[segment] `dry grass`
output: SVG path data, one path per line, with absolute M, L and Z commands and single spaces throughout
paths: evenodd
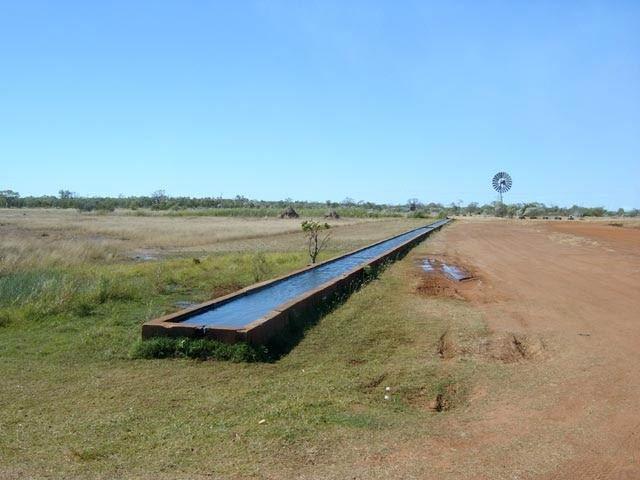
M 28 268 L 120 261 L 142 254 L 154 257 L 197 253 L 255 251 L 300 251 L 303 243 L 300 231 L 300 220 L 287 220 L 271 218 L 250 218 L 143 216 L 120 214 L 96 214 L 80 213 L 74 210 L 36 209 L 11 210 L 3 208 L 0 212 L 0 271 L 12 271 Z M 330 247 L 333 252 L 346 251 L 426 223 L 424 219 L 349 219 L 331 220 L 333 238 Z

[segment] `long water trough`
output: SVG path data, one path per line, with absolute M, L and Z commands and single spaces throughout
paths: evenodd
M 236 292 L 145 323 L 142 328 L 142 338 L 158 336 L 187 337 L 202 337 L 231 342 L 244 341 L 254 344 L 263 344 L 293 321 L 338 294 L 349 290 L 353 284 L 362 281 L 366 267 L 375 267 L 405 252 L 432 232 L 440 228 L 450 220 L 446 219 L 401 234 L 341 256 L 303 269 L 285 276 L 251 286 Z

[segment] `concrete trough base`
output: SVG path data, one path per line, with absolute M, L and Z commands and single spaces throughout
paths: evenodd
M 337 260 L 333 259 L 297 271 L 279 278 L 253 285 L 234 293 L 146 322 L 142 327 L 142 338 L 147 339 L 158 336 L 197 338 L 204 338 L 221 341 L 227 343 L 246 342 L 253 345 L 263 345 L 269 343 L 278 333 L 298 329 L 329 306 L 337 299 L 348 295 L 362 284 L 369 275 L 368 269 L 376 270 L 404 255 L 419 242 L 448 222 L 448 220 L 404 243 L 318 287 L 305 293 L 278 307 L 261 318 L 241 328 L 206 327 L 202 325 L 186 325 L 180 323 L 194 315 L 210 309 L 264 287 L 325 263 Z M 369 247 L 365 247 L 337 258 L 341 258 L 351 255 Z

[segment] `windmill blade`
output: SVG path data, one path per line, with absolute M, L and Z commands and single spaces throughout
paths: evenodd
M 499 172 L 494 175 L 492 181 L 493 189 L 502 194 L 510 189 L 512 185 L 512 180 L 510 176 L 507 172 Z

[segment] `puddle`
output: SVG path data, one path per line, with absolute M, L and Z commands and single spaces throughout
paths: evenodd
M 442 266 L 442 271 L 451 278 L 457 281 L 460 281 L 468 279 L 472 277 L 469 273 L 458 267 L 454 265 L 450 265 L 443 263 Z
M 146 250 L 142 250 L 134 253 L 130 255 L 130 258 L 136 261 L 151 261 L 159 259 L 159 257 L 155 252 Z
M 465 280 L 473 278 L 471 274 L 462 268 L 458 266 L 438 260 L 427 258 L 423 260 L 422 265 L 423 270 L 428 273 L 442 273 L 451 279 L 459 282 Z
M 430 260 L 428 259 L 424 259 L 422 265 L 423 270 L 430 273 L 435 271 L 435 269 Z

